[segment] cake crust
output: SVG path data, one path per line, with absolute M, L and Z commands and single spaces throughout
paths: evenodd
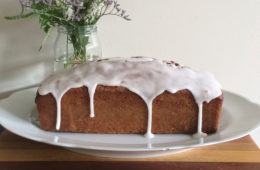
M 55 129 L 56 121 L 56 101 L 52 94 L 40 95 L 38 92 L 35 100 L 39 116 L 41 128 L 48 131 L 75 132 L 94 133 L 129 134 L 133 133 L 138 134 L 144 134 L 147 130 L 147 106 L 141 97 L 124 87 L 118 86 L 108 86 L 98 85 L 95 92 L 94 101 L 95 117 L 93 118 L 89 117 L 90 111 L 90 101 L 87 87 L 83 86 L 79 88 L 73 88 L 66 92 L 62 98 L 61 103 L 61 125 L 59 130 Z M 152 133 L 159 134 L 182 133 L 191 134 L 197 132 L 198 116 L 198 106 L 192 94 L 189 90 L 185 89 L 172 93 L 165 91 L 154 99 L 152 105 Z M 203 104 L 203 116 L 202 131 L 205 133 L 211 133 L 216 132 L 220 116 L 223 99 L 223 93 L 222 95 L 210 101 L 209 103 L 205 102 Z

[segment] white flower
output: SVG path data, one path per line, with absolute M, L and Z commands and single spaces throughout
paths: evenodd
M 59 6 L 59 5 L 67 3 L 64 1 L 66 0 L 55 0 L 57 5 Z
M 88 9 L 88 14 L 85 19 L 85 20 L 89 20 L 87 21 L 91 22 L 96 18 L 94 17 L 98 14 L 96 13 L 99 13 L 101 9 L 104 5 L 104 3 L 96 2 L 94 2 L 91 7 L 91 8 Z
M 70 6 L 65 13 L 65 16 L 67 20 L 72 20 L 74 17 L 74 11 L 71 6 Z

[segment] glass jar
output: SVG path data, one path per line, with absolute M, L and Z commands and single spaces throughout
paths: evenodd
M 65 69 L 74 67 L 85 62 L 101 59 L 102 55 L 102 50 L 100 42 L 97 33 L 97 26 L 95 25 L 89 25 L 85 26 L 75 27 L 70 27 L 58 26 L 57 32 L 58 31 L 57 37 L 55 41 L 54 50 L 55 61 L 54 66 L 54 71 L 57 71 Z

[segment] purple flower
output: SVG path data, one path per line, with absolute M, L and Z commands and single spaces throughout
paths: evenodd
M 52 6 L 52 0 L 42 0 L 44 4 L 49 5 L 47 6 Z
M 37 4 L 41 2 L 43 0 L 35 0 L 35 4 Z
M 77 6 L 76 13 L 80 13 L 78 12 L 82 9 L 86 9 L 85 8 L 84 6 Z
M 67 3 L 73 6 L 75 6 L 75 1 L 73 0 L 66 0 Z
M 119 7 L 120 5 L 117 0 L 115 0 L 114 2 L 114 6 L 116 9 L 118 13 L 121 9 Z
M 120 5 L 117 0 L 114 1 L 115 7 L 119 7 Z
M 74 19 L 79 22 L 81 20 L 84 18 L 84 14 L 79 14 L 77 15 L 76 15 Z
M 26 6 L 29 2 L 29 0 L 19 0 L 22 5 Z
M 26 7 L 26 10 L 30 10 L 32 5 L 32 2 L 29 0 L 19 0 L 22 5 Z
M 124 16 L 126 12 L 126 10 L 122 10 L 121 15 L 122 16 Z
M 83 2 L 85 2 L 85 0 L 66 0 L 67 3 L 75 7 L 77 7 L 82 6 L 83 8 Z
M 75 7 L 76 7 L 76 13 L 78 14 L 80 11 L 81 10 L 86 8 L 84 5 L 85 0 L 66 0 L 67 3 Z
M 129 17 L 129 15 L 127 15 L 123 17 L 125 19 L 129 21 L 131 20 Z
M 26 10 L 30 10 L 32 5 L 32 2 L 28 2 L 26 6 Z
M 76 17 L 75 15 L 75 20 L 78 21 L 82 20 L 81 19 L 81 16 L 77 15 Z
M 107 0 L 106 2 L 106 6 L 110 6 L 113 2 L 113 0 Z
M 120 12 L 121 9 L 118 7 L 116 7 L 117 12 Z

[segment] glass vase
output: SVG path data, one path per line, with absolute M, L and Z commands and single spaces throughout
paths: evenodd
M 65 69 L 71 68 L 83 63 L 94 60 L 101 59 L 102 55 L 102 50 L 100 42 L 97 33 L 97 26 L 95 25 L 88 25 L 86 26 L 74 27 L 70 27 L 58 26 L 57 30 L 58 32 L 55 42 L 54 49 L 55 62 L 54 65 L 54 71 L 59 71 Z

